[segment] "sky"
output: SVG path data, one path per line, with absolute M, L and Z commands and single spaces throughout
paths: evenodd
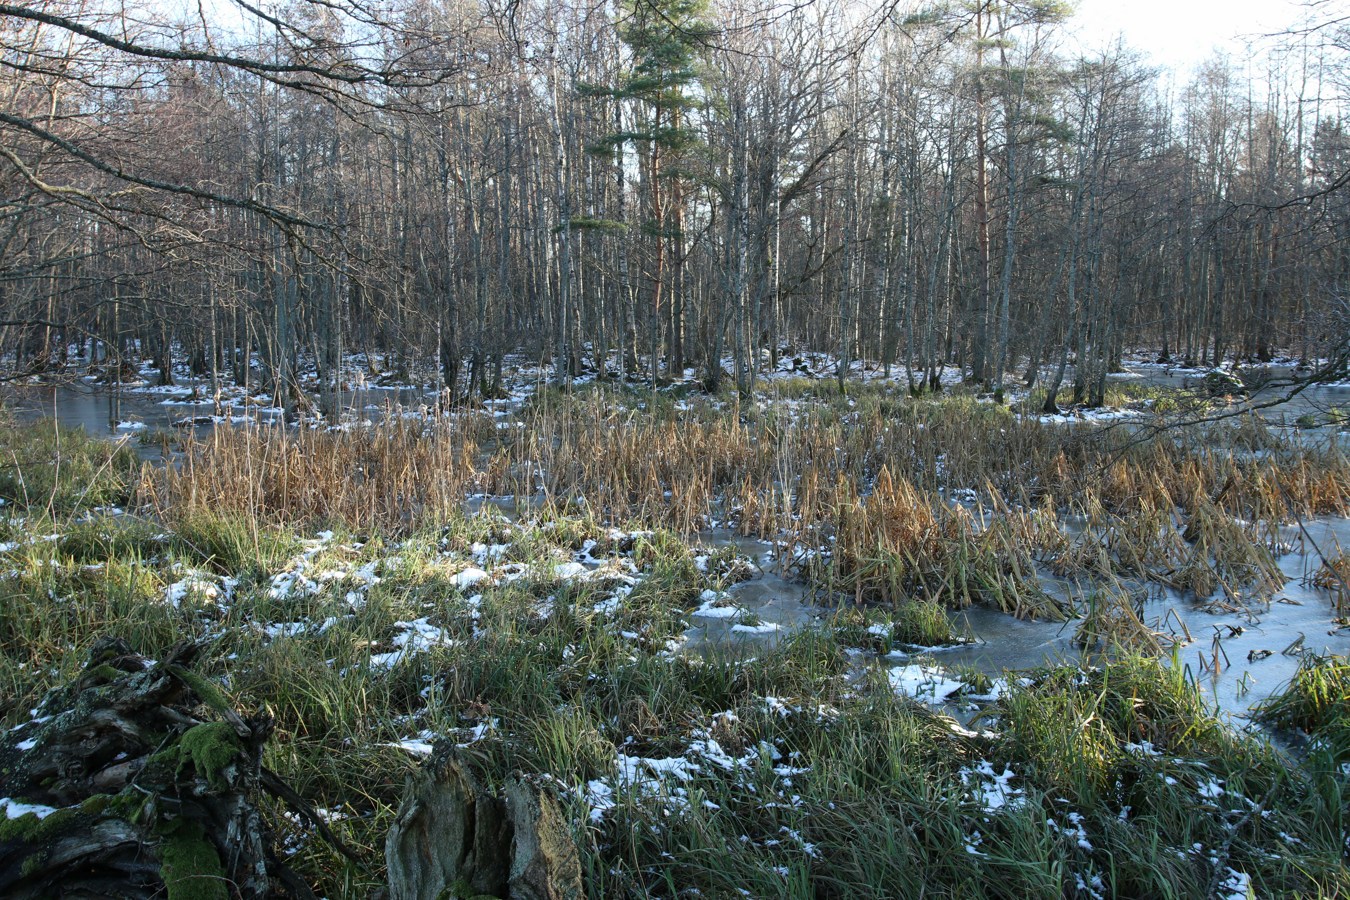
M 1111 46 L 1119 35 L 1127 47 L 1144 54 L 1146 63 L 1174 72 L 1178 81 L 1185 81 L 1191 71 L 1219 50 L 1229 53 L 1239 65 L 1248 58 L 1247 43 L 1290 26 L 1301 18 L 1301 0 L 1069 0 L 1076 12 L 1065 31 L 1077 35 L 1078 47 L 1067 34 L 1064 49 L 1089 53 Z M 214 12 L 218 25 L 221 19 L 238 21 L 238 7 L 230 0 L 151 0 L 162 7 L 184 8 L 191 17 L 202 6 Z M 864 5 L 872 5 L 879 0 L 863 0 Z M 822 0 L 829 6 L 834 0 Z
M 1246 58 L 1245 39 L 1286 28 L 1300 18 L 1300 4 L 1294 0 L 1075 0 L 1077 31 L 1084 50 L 1099 49 L 1112 43 L 1116 35 L 1122 35 L 1126 45 L 1145 54 L 1151 64 L 1173 70 L 1183 76 L 1219 50 L 1231 53 L 1236 61 Z

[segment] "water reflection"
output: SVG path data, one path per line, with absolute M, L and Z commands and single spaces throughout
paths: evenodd
M 215 402 L 204 389 L 195 394 L 190 386 L 171 391 L 108 387 L 77 382 L 7 386 L 0 396 L 19 422 L 53 419 L 65 426 L 82 428 L 90 434 L 108 436 L 137 431 L 143 428 L 211 427 L 219 420 L 268 423 L 281 420 L 282 410 L 248 398 Z M 435 392 L 410 387 L 390 388 L 371 386 L 340 393 L 341 420 L 382 420 L 390 409 L 418 408 L 435 400 Z M 325 398 L 331 404 L 331 391 Z

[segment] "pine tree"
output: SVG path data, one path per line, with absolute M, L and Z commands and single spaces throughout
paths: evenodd
M 690 111 L 698 105 L 700 57 L 716 30 L 705 20 L 707 0 L 625 0 L 617 33 L 632 53 L 632 67 L 615 87 L 578 86 L 586 94 L 636 102 L 634 128 L 605 135 L 597 147 L 603 152 L 617 152 L 622 167 L 624 148 L 634 146 L 642 167 L 647 208 L 641 231 L 649 240 L 653 251 L 647 272 L 650 283 L 649 330 L 652 382 L 658 377 L 659 342 L 665 295 L 668 242 L 680 235 L 680 208 L 683 204 L 679 164 L 682 156 L 700 143 L 697 133 L 690 125 Z

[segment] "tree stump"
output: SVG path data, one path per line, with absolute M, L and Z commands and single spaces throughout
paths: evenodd
M 505 799 L 513 840 L 508 896 L 514 900 L 582 900 L 584 892 L 577 846 L 554 792 L 542 782 L 514 775 L 505 785 Z
M 261 767 L 262 748 L 272 731 L 271 719 L 262 715 L 244 718 L 232 710 L 215 684 L 189 670 L 200 648 L 194 644 L 178 645 L 158 664 L 137 654 L 122 640 L 105 638 L 96 645 L 80 677 L 47 695 L 32 719 L 0 737 L 0 775 L 6 808 L 0 818 L 0 895 L 7 898 L 92 897 L 200 900 L 275 897 L 279 885 L 288 893 L 313 896 L 278 860 L 254 800 L 276 777 Z
M 512 775 L 500 793 L 487 789 L 451 745 L 441 748 L 409 779 L 398 815 L 385 843 L 391 900 L 438 900 L 442 898 L 508 898 L 512 900 L 581 900 L 584 896 L 579 857 L 571 831 L 551 788 L 541 780 Z

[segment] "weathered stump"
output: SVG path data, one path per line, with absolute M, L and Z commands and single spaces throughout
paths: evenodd
M 577 846 L 554 793 L 545 783 L 514 775 L 507 783 L 504 792 L 513 841 L 508 896 L 520 900 L 581 900 L 584 896 Z
M 391 900 L 494 897 L 515 900 L 580 900 L 584 897 L 578 853 L 572 834 L 551 787 L 539 780 L 512 775 L 500 793 L 487 789 L 452 747 L 442 747 L 409 779 L 398 815 L 385 843 Z
M 262 748 L 272 731 L 271 719 L 262 715 L 244 718 L 233 711 L 215 684 L 189 670 L 199 647 L 182 644 L 157 663 L 138 655 L 123 641 L 107 638 L 96 645 L 84 670 L 73 683 L 49 693 L 30 721 L 0 737 L 0 777 L 7 806 L 0 818 L 0 895 L 9 898 L 88 897 L 207 899 L 274 897 L 279 886 L 287 893 L 313 896 L 276 858 L 255 801 L 261 790 L 286 790 L 261 764 Z

